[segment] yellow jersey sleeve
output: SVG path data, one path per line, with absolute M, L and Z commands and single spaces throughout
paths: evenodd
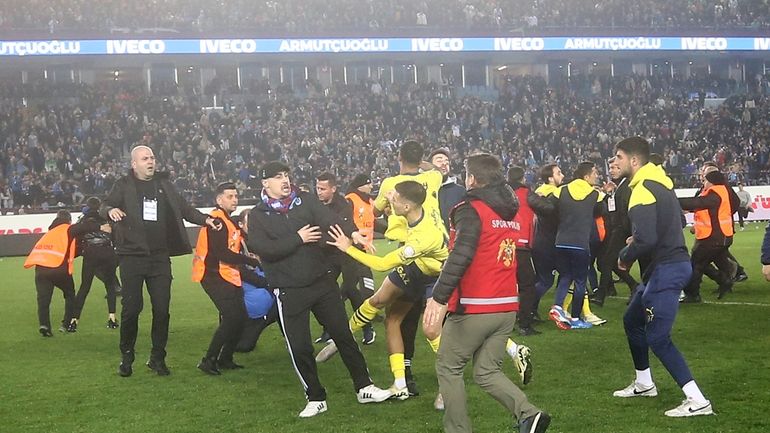
M 400 265 L 410 263 L 403 261 L 405 246 L 390 252 L 382 257 L 366 253 L 355 247 L 352 246 L 346 250 L 346 253 L 359 262 L 375 271 L 382 272 L 388 271 Z
M 387 194 L 391 191 L 395 189 L 395 182 L 394 184 L 395 177 L 389 177 L 384 179 L 381 185 L 377 196 L 374 200 L 374 206 L 377 210 L 381 212 L 388 207 L 389 203 L 387 198 Z

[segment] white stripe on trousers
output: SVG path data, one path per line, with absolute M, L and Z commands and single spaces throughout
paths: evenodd
M 306 393 L 308 388 L 307 384 L 297 366 L 295 359 L 287 333 L 284 331 L 283 333 L 292 362 L 294 368 L 296 373 L 299 378 Z M 278 309 L 279 317 L 282 329 L 286 329 L 282 306 L 284 306 L 280 299 L 280 289 L 274 289 L 273 292 L 274 293 Z M 307 393 L 306 398 L 307 400 Z

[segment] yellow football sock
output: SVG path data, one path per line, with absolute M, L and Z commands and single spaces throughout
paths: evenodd
M 349 321 L 350 329 L 355 332 L 361 329 L 372 321 L 376 317 L 380 310 L 372 305 L 367 298 L 363 303 L 352 315 Z
M 403 353 L 394 353 L 389 356 L 390 367 L 394 377 L 394 383 L 398 389 L 406 387 L 405 372 L 405 362 Z
M 586 293 L 582 306 L 582 313 L 584 317 L 588 315 L 589 315 L 593 314 L 590 308 L 590 304 L 588 295 Z
M 429 342 L 431 349 L 435 352 L 433 353 L 437 353 L 440 345 L 440 341 L 441 337 L 439 334 L 439 336 L 432 340 L 428 339 L 428 344 Z
M 563 305 L 563 309 L 568 312 L 570 311 L 570 307 L 573 297 L 573 290 L 574 289 L 570 288 L 564 300 Z

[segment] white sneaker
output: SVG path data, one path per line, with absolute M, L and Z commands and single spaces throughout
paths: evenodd
M 653 384 L 651 387 L 645 388 L 642 387 L 635 381 L 628 386 L 623 389 L 614 392 L 612 396 L 625 398 L 636 397 L 654 397 L 658 395 L 656 386 Z
M 666 411 L 664 415 L 671 417 L 686 417 L 704 415 L 712 415 L 714 414 L 711 403 L 707 400 L 704 402 L 696 402 L 690 398 L 683 400 L 682 404 L 673 409 Z
M 438 393 L 434 401 L 434 408 L 437 410 L 441 411 L 445 410 L 443 397 L 441 393 Z
M 334 341 L 329 342 L 323 349 L 321 349 L 315 358 L 316 362 L 325 362 L 334 356 L 338 351 L 337 347 Z
M 397 388 L 395 384 L 388 389 L 388 390 L 391 394 L 390 398 L 400 400 L 402 401 L 408 399 L 409 395 L 408 388 L 406 387 L 401 388 Z
M 378 403 L 389 399 L 392 395 L 390 390 L 384 390 L 377 387 L 373 384 L 365 387 L 358 390 L 357 394 L 357 398 L 358 402 L 362 404 L 371 403 Z
M 595 326 L 599 326 L 604 324 L 607 323 L 607 319 L 603 319 L 596 315 L 592 313 L 585 315 L 585 320 Z
M 299 414 L 299 418 L 309 418 L 324 412 L 327 411 L 327 406 L 326 401 L 309 401 L 306 406 Z
M 515 356 L 512 357 L 514 364 L 519 374 L 522 384 L 528 384 L 531 380 L 533 371 L 533 367 L 530 361 L 530 357 L 531 351 L 527 346 L 519 344 Z

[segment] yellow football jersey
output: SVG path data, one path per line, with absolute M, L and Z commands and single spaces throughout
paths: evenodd
M 414 262 L 423 273 L 428 276 L 438 276 L 444 263 L 448 256 L 448 250 L 443 224 L 438 223 L 429 216 L 423 206 L 423 217 L 413 226 L 406 225 L 404 245 L 382 257 L 368 254 L 353 246 L 347 249 L 346 253 L 373 270 L 382 272 L 390 270 L 400 265 L 407 265 Z
M 426 197 L 423 207 L 425 214 L 424 219 L 427 218 L 433 221 L 439 227 L 444 236 L 447 236 L 445 226 L 441 217 L 438 199 L 438 193 L 443 181 L 443 175 L 437 170 L 431 170 L 415 174 L 401 174 L 386 178 L 382 182 L 378 195 L 374 201 L 375 208 L 382 212 L 391 205 L 386 197 L 389 192 L 395 190 L 395 186 L 404 181 L 412 180 L 421 183 L 426 190 Z M 385 234 L 385 238 L 400 242 L 405 242 L 407 235 L 407 222 L 405 217 L 391 214 L 388 218 L 388 228 Z

